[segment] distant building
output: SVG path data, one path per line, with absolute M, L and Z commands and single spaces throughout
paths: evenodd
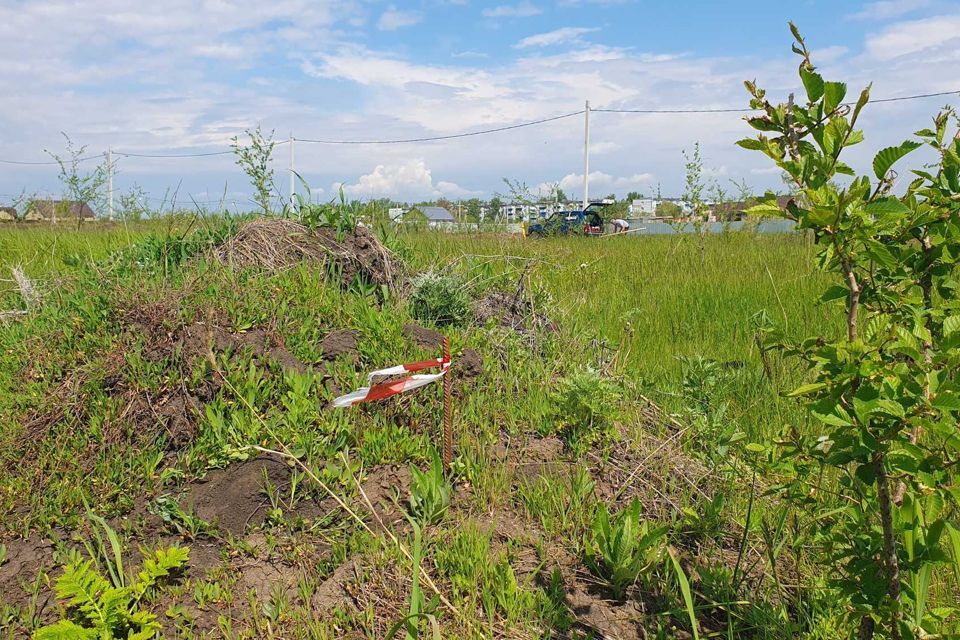
M 407 211 L 404 207 L 392 207 L 388 209 L 389 219 L 394 222 L 400 220 Z
M 11 207 L 0 207 L 0 222 L 12 222 L 16 221 L 17 216 L 17 212 L 15 208 Z
M 430 226 L 455 224 L 456 221 L 452 214 L 445 208 L 436 206 L 425 206 L 417 208 L 426 218 Z
M 629 216 L 636 218 L 640 218 L 652 216 L 656 214 L 656 209 L 660 202 L 653 198 L 644 198 L 640 199 L 634 199 L 628 207 Z
M 96 219 L 95 213 L 89 204 L 76 201 L 44 199 L 46 200 L 33 200 L 28 205 L 24 217 L 24 221 L 47 221 L 51 222 L 80 220 L 87 221 L 92 221 Z
M 531 203 L 513 202 L 501 205 L 499 212 L 501 218 L 511 222 L 528 222 L 533 219 L 548 217 L 559 211 L 575 210 L 581 208 L 579 203 L 549 201 L 545 202 Z

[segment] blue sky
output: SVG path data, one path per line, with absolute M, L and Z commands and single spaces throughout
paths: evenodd
M 741 80 L 754 77 L 776 97 L 797 89 L 795 56 L 790 53 L 789 18 L 800 26 L 825 77 L 849 81 L 852 92 L 872 80 L 875 98 L 960 89 L 960 3 L 941 0 L 746 2 L 658 2 L 639 0 L 545 0 L 384 2 L 357 0 L 172 0 L 149 4 L 125 0 L 0 0 L 0 84 L 0 159 L 45 161 L 44 149 L 63 150 L 61 130 L 94 153 L 108 148 L 135 153 L 203 152 L 227 149 L 231 137 L 259 124 L 283 138 L 384 139 L 444 135 L 528 121 L 581 109 L 588 98 L 594 108 L 707 108 L 747 106 Z M 520 179 L 536 189 L 559 181 L 572 196 L 581 193 L 583 119 L 572 118 L 525 129 L 453 141 L 379 146 L 296 145 L 296 166 L 320 198 L 330 198 L 342 184 L 349 197 L 404 199 L 485 197 L 503 189 L 501 177 Z M 762 158 L 734 146 L 734 141 L 749 132 L 739 115 L 623 115 L 595 113 L 592 120 L 591 194 L 661 191 L 674 196 L 683 189 L 683 151 L 700 140 L 709 179 L 732 191 L 732 180 L 744 180 L 757 191 L 779 187 L 779 177 Z M 179 185 L 180 199 L 214 199 L 225 193 L 242 208 L 251 190 L 228 155 L 188 159 L 119 158 L 116 188 L 121 192 L 138 183 L 154 198 Z M 867 141 L 850 159 L 864 167 L 877 148 L 898 142 L 926 124 L 945 98 L 873 106 L 864 121 Z M 59 192 L 54 167 L 1 165 L 0 194 Z M 287 191 L 287 147 L 277 147 L 276 180 L 281 192 Z

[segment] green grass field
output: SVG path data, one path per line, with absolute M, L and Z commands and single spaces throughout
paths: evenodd
M 164 637 L 383 638 L 402 619 L 396 638 L 691 637 L 756 638 L 838 638 L 851 633 L 840 608 L 824 592 L 824 578 L 833 568 L 815 564 L 810 541 L 794 535 L 802 515 L 764 492 L 778 480 L 764 475 L 747 444 L 774 440 L 786 427 L 814 428 L 787 392 L 803 381 L 803 367 L 775 353 L 760 354 L 755 337 L 759 313 L 791 336 L 829 335 L 840 329 L 835 308 L 815 303 L 826 284 L 803 234 L 708 236 L 704 254 L 693 237 L 556 238 L 536 241 L 489 234 L 402 233 L 383 240 L 405 264 L 405 275 L 431 270 L 453 276 L 471 301 L 513 300 L 521 323 L 465 320 L 438 328 L 453 343 L 455 452 L 451 485 L 430 464 L 440 443 L 441 386 L 344 411 L 326 408 L 331 398 L 364 384 L 370 369 L 438 355 L 406 326 L 417 321 L 406 284 L 392 290 L 343 279 L 343 269 L 304 264 L 277 270 L 229 268 L 210 258 L 209 249 L 236 230 L 213 219 L 82 228 L 0 227 L 1 308 L 23 307 L 9 270 L 20 264 L 44 296 L 39 309 L 0 325 L 0 402 L 0 590 L 0 637 L 26 637 L 60 619 L 91 625 L 81 608 L 58 605 L 54 586 L 64 571 L 101 573 L 105 585 L 135 585 L 142 549 L 170 562 L 169 576 L 159 571 L 136 599 L 121 593 L 126 612 L 146 617 L 113 624 L 106 637 L 123 637 L 136 626 Z M 960 577 L 947 565 L 930 582 L 930 607 L 955 603 Z M 627 539 L 644 541 L 642 548 L 617 546 L 599 523 L 609 509 L 621 533 L 635 499 L 639 515 Z M 171 547 L 190 548 L 187 562 L 165 555 Z

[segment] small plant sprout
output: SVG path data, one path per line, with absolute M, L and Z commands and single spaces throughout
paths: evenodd
M 144 596 L 161 581 L 185 566 L 189 557 L 188 548 L 172 547 L 145 554 L 142 568 L 126 586 L 114 586 L 94 568 L 92 560 L 84 560 L 77 554 L 73 554 L 55 585 L 56 596 L 80 613 L 79 622 L 65 619 L 39 629 L 34 637 L 38 640 L 62 640 L 66 638 L 81 638 L 116 639 L 133 638 L 146 639 L 155 637 L 161 628 L 156 615 L 149 611 L 140 609 L 139 605 Z
M 589 535 L 587 544 L 586 561 L 591 570 L 608 584 L 617 598 L 622 598 L 628 588 L 642 578 L 648 580 L 659 567 L 663 556 L 667 527 L 651 527 L 647 521 L 641 522 L 641 508 L 638 500 L 634 499 L 629 505 L 612 519 L 605 503 L 599 505 Z
M 424 526 L 438 523 L 443 519 L 449 506 L 452 492 L 452 486 L 445 476 L 442 463 L 435 451 L 432 456 L 429 469 L 425 472 L 415 466 L 411 465 L 411 478 L 409 505 L 411 514 L 421 522 Z

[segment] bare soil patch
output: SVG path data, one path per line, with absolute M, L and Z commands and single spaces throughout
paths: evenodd
M 285 463 L 271 458 L 260 457 L 255 459 L 232 465 L 225 469 L 210 471 L 203 481 L 190 485 L 180 499 L 181 504 L 196 516 L 208 522 L 215 523 L 222 532 L 241 537 L 247 527 L 260 526 L 265 520 L 270 503 L 264 491 L 266 481 L 281 490 L 289 484 L 290 469 Z
M 342 329 L 333 331 L 326 335 L 321 343 L 322 352 L 322 356 L 325 361 L 331 361 L 341 357 L 351 357 L 355 362 L 358 358 L 357 345 L 357 332 L 350 329 Z
M 42 572 L 47 572 L 54 567 L 54 548 L 53 543 L 35 534 L 23 539 L 16 539 L 5 542 L 6 548 L 6 561 L 0 565 L 0 602 L 13 606 L 27 607 L 31 600 L 30 587 Z M 41 589 L 40 597 L 37 602 L 37 613 L 43 621 L 49 621 L 56 618 L 56 605 L 52 593 L 46 589 Z
M 408 322 L 403 327 L 403 335 L 419 347 L 426 349 L 440 349 L 443 345 L 444 338 L 443 334 L 438 331 L 425 328 L 413 322 Z

